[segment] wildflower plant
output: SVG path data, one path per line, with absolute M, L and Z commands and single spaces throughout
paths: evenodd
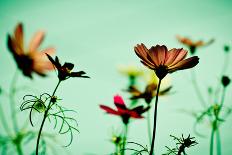
M 74 72 L 70 71 L 74 68 L 74 64 L 66 62 L 64 65 L 61 65 L 59 60 L 57 56 L 54 61 L 50 55 L 47 54 L 47 56 L 50 61 L 58 71 L 58 82 L 52 94 L 44 93 L 38 97 L 33 95 L 26 95 L 24 96 L 24 100 L 21 106 L 21 110 L 30 110 L 30 114 L 29 117 L 31 125 L 33 126 L 32 115 L 32 111 L 36 111 L 43 114 L 43 118 L 38 134 L 36 145 L 36 155 L 40 154 L 39 153 L 39 149 L 42 131 L 46 120 L 46 119 L 50 120 L 48 121 L 55 120 L 54 129 L 58 128 L 59 132 L 59 134 L 70 134 L 70 142 L 65 146 L 69 146 L 72 142 L 73 138 L 73 132 L 76 131 L 78 132 L 77 126 L 78 126 L 76 119 L 67 115 L 68 113 L 72 112 L 76 113 L 74 112 L 76 111 L 67 109 L 60 105 L 58 101 L 59 100 L 57 96 L 55 96 L 55 94 L 61 82 L 71 77 L 77 77 L 90 78 L 87 76 L 81 76 L 86 73 L 83 71 L 78 72 Z M 60 121 L 60 125 L 58 125 L 59 119 Z
M 115 95 L 114 98 L 114 103 L 116 107 L 116 110 L 104 105 L 100 105 L 100 108 L 104 110 L 107 113 L 113 115 L 120 116 L 124 125 L 123 143 L 122 148 L 120 151 L 122 152 L 122 155 L 124 155 L 126 140 L 127 139 L 128 125 L 130 121 L 131 118 L 138 119 L 139 119 L 143 118 L 142 114 L 147 111 L 150 107 L 148 107 L 138 106 L 131 109 L 130 109 L 126 106 L 124 101 L 122 97 L 118 95 Z
M 24 147 L 32 141 L 36 137 L 37 131 L 29 130 L 27 126 L 28 122 L 19 122 L 18 116 L 18 112 L 16 108 L 17 106 L 17 99 L 16 95 L 20 92 L 23 92 L 31 88 L 27 86 L 19 86 L 19 82 L 20 72 L 21 71 L 25 77 L 32 79 L 33 72 L 45 78 L 47 72 L 54 69 L 47 58 L 44 52 L 46 52 L 50 54 L 54 54 L 55 50 L 53 47 L 46 48 L 43 52 L 39 49 L 39 47 L 44 39 L 45 35 L 44 31 L 39 31 L 34 35 L 29 44 L 29 48 L 25 48 L 23 25 L 21 22 L 15 28 L 13 35 L 8 34 L 7 39 L 7 46 L 9 51 L 12 55 L 16 63 L 17 67 L 10 84 L 9 90 L 5 89 L 6 88 L 1 88 L 1 92 L 0 97 L 5 99 L 5 97 L 9 100 L 9 104 L 4 103 L 4 107 L 9 106 L 10 110 L 9 113 L 10 117 L 7 116 L 7 111 L 3 110 L 2 103 L 1 101 L 0 106 L 0 119 L 2 124 L 1 126 L 3 130 L 0 134 L 0 150 L 1 154 L 7 155 L 8 154 L 12 154 L 16 151 L 18 155 L 24 155 Z M 54 135 L 49 135 L 45 132 L 42 136 L 45 144 L 45 140 L 54 140 Z M 45 149 L 53 149 L 53 146 L 50 146 Z M 38 104 L 35 105 L 38 106 Z
M 189 148 L 198 144 L 195 139 L 195 137 L 191 137 L 190 134 L 189 134 L 187 138 L 184 138 L 183 133 L 182 136 L 179 138 L 175 136 L 171 135 L 169 136 L 172 137 L 175 142 L 176 140 L 176 146 L 173 148 L 169 148 L 171 147 L 166 146 L 167 150 L 167 153 L 161 155 L 186 155 L 186 153 L 185 149 L 188 148 Z
M 200 59 L 196 56 L 191 57 L 187 59 L 184 58 L 187 56 L 187 51 L 183 49 L 175 49 L 168 50 L 166 46 L 162 45 L 162 46 L 159 45 L 153 46 L 149 49 L 143 44 L 138 44 L 134 49 L 136 54 L 141 60 L 142 63 L 147 67 L 154 71 L 159 79 L 156 96 L 155 105 L 154 120 L 154 124 L 152 140 L 151 146 L 149 154 L 153 155 L 155 138 L 156 132 L 157 112 L 158 100 L 158 96 L 162 79 L 169 73 L 172 73 L 179 70 L 182 70 L 191 68 L 197 65 Z

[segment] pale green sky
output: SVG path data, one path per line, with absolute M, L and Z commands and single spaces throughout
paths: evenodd
M 112 99 L 114 94 L 118 93 L 127 98 L 127 94 L 121 91 L 127 82 L 116 70 L 118 64 L 123 64 L 134 63 L 143 67 L 140 63 L 138 57 L 134 54 L 133 47 L 138 43 L 142 42 L 149 46 L 159 44 L 166 44 L 169 48 L 178 47 L 183 47 L 176 41 L 175 36 L 178 34 L 191 37 L 194 39 L 201 39 L 208 40 L 215 37 L 215 43 L 209 47 L 201 48 L 198 52 L 200 59 L 200 64 L 196 67 L 197 77 L 200 81 L 201 87 L 206 93 L 206 88 L 210 85 L 214 85 L 218 81 L 224 59 L 223 50 L 224 43 L 231 44 L 232 28 L 232 1 L 228 0 L 142 0 L 101 0 L 95 1 L 87 0 L 83 1 L 48 0 L 33 1 L 25 0 L 10 0 L 6 1 L 0 0 L 0 61 L 1 73 L 0 84 L 7 89 L 15 68 L 14 62 L 6 47 L 6 34 L 13 31 L 15 25 L 19 22 L 23 22 L 27 42 L 35 31 L 41 29 L 45 30 L 47 34 L 43 47 L 53 45 L 57 50 L 57 54 L 63 62 L 67 60 L 76 64 L 75 69 L 85 70 L 92 79 L 72 79 L 64 82 L 59 89 L 57 94 L 63 99 L 62 104 L 67 107 L 73 108 L 78 111 L 77 118 L 79 125 L 80 133 L 75 135 L 73 143 L 68 149 L 73 155 L 91 153 L 101 155 L 109 153 L 113 151 L 113 146 L 108 140 L 111 134 L 111 127 L 117 128 L 120 124 L 120 119 L 112 116 L 106 115 L 99 109 L 98 105 L 101 104 L 113 105 Z M 158 122 L 156 148 L 156 152 L 158 155 L 166 151 L 165 146 L 173 144 L 169 135 L 172 134 L 176 135 L 193 133 L 192 127 L 194 120 L 190 117 L 177 112 L 178 109 L 196 110 L 200 108 L 198 101 L 193 91 L 190 81 L 190 71 L 183 71 L 171 75 L 173 87 L 176 93 L 166 98 L 160 99 L 158 115 Z M 51 92 L 56 83 L 55 73 L 51 73 L 49 78 L 42 79 L 35 75 L 33 81 L 21 78 L 20 84 L 29 84 L 33 83 L 38 92 Z M 131 123 L 129 136 L 129 140 L 139 142 L 147 146 L 146 120 L 139 120 Z M 222 149 L 223 155 L 230 155 L 232 151 L 230 144 L 232 137 L 230 132 L 232 120 L 228 118 L 228 122 L 222 126 Z M 206 124 L 203 129 L 208 137 L 204 139 L 197 137 L 199 145 L 188 150 L 189 154 L 208 154 L 210 129 Z M 20 119 L 28 119 L 27 114 L 20 114 Z M 226 100 L 228 105 L 232 98 L 229 94 Z M 232 77 L 230 64 L 227 73 Z M 231 93 L 231 89 L 227 90 Z

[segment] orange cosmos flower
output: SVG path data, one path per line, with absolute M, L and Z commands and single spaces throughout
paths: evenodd
M 23 27 L 22 23 L 19 23 L 16 27 L 13 35 L 8 35 L 7 41 L 8 47 L 8 48 L 12 54 L 17 64 L 18 68 L 22 71 L 25 76 L 32 78 L 32 73 L 34 72 L 41 76 L 45 76 L 46 71 L 54 69 L 53 65 L 49 62 L 45 54 L 45 53 L 52 54 L 55 52 L 55 48 L 48 48 L 42 51 L 43 52 L 39 52 L 40 50 L 38 49 L 44 38 L 45 34 L 43 31 L 38 31 L 31 40 L 28 48 L 25 48 L 24 45 L 23 31 Z
M 179 42 L 189 47 L 190 53 L 193 54 L 195 53 L 197 47 L 201 47 L 206 46 L 214 42 L 214 39 L 212 39 L 207 42 L 201 41 L 203 40 L 195 41 L 195 42 L 191 40 L 192 39 L 186 37 L 182 37 L 178 35 L 176 37 Z
M 185 58 L 187 54 L 187 51 L 183 49 L 178 49 L 174 48 L 170 50 L 169 51 L 165 45 L 160 46 L 160 45 L 153 46 L 149 49 L 143 44 L 139 44 L 135 47 L 134 48 L 135 52 L 139 58 L 140 58 L 142 63 L 149 68 L 155 71 L 156 74 L 159 79 L 163 79 L 168 73 L 170 73 L 174 72 L 178 70 L 188 69 L 193 67 L 197 65 L 199 62 L 199 58 L 196 56 L 186 59 Z

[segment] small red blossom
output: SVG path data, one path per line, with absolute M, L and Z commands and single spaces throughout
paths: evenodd
M 54 69 L 52 65 L 46 58 L 45 52 L 46 53 L 52 54 L 56 51 L 55 50 L 54 48 L 48 48 L 44 50 L 40 50 L 38 49 L 44 38 L 45 34 L 43 31 L 38 31 L 31 40 L 28 48 L 24 48 L 24 40 L 23 27 L 22 23 L 19 23 L 16 27 L 13 35 L 8 35 L 7 42 L 8 48 L 9 50 L 12 54 L 15 60 L 18 67 L 23 73 L 26 76 L 32 78 L 32 73 L 34 72 L 41 76 L 45 76 L 46 71 Z M 41 51 L 43 52 L 38 52 Z
M 127 108 L 122 97 L 118 95 L 117 95 L 115 96 L 114 97 L 114 103 L 117 109 L 115 110 L 109 107 L 104 105 L 99 105 L 101 106 L 99 107 L 105 111 L 110 114 L 115 115 L 121 116 L 122 120 L 124 124 L 128 124 L 129 123 L 129 119 L 132 118 L 140 119 L 143 118 L 142 113 L 146 112 L 149 108 L 150 107 L 145 108 L 142 106 L 138 106 L 132 109 Z
M 83 71 L 76 72 L 72 72 L 73 67 L 74 69 L 74 64 L 67 62 L 63 63 L 65 64 L 63 65 L 62 66 L 57 56 L 56 56 L 54 61 L 53 58 L 48 54 L 46 54 L 48 58 L 51 62 L 56 68 L 58 71 L 58 77 L 60 81 L 61 81 L 65 80 L 71 77 L 78 77 L 85 78 L 89 78 L 89 76 L 85 76 L 86 73 Z
M 136 54 L 141 60 L 142 63 L 149 68 L 155 71 L 156 74 L 159 79 L 163 79 L 168 73 L 172 73 L 178 70 L 182 70 L 191 68 L 195 66 L 199 63 L 199 57 L 195 56 L 185 59 L 187 55 L 187 51 L 183 49 L 178 49 L 174 48 L 170 50 L 169 51 L 165 45 L 160 46 L 160 45 L 153 46 L 149 49 L 143 44 L 138 44 L 134 49 Z

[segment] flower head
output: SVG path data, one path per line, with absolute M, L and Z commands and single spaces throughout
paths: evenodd
M 120 65 L 118 68 L 118 69 L 120 73 L 129 77 L 137 77 L 143 75 L 143 70 L 139 69 L 137 66 L 133 65 Z
M 186 37 L 182 37 L 178 35 L 177 37 L 176 35 L 177 40 L 181 43 L 189 47 L 190 53 L 193 54 L 195 53 L 197 47 L 207 46 L 208 45 L 214 42 L 214 39 L 212 39 L 207 42 L 203 42 L 202 40 L 196 41 L 195 42 L 190 39 Z
M 230 79 L 228 76 L 222 76 L 221 81 L 222 85 L 225 87 L 227 87 L 230 83 L 231 80 Z
M 86 73 L 83 71 L 76 72 L 72 72 L 73 67 L 74 69 L 74 64 L 67 62 L 64 63 L 64 65 L 61 65 L 59 60 L 57 56 L 56 56 L 54 61 L 53 58 L 48 54 L 46 54 L 48 58 L 54 66 L 55 66 L 58 71 L 58 77 L 60 81 L 66 80 L 67 79 L 71 77 L 78 77 L 85 78 L 89 78 L 89 76 L 85 76 Z
M 160 46 L 160 45 L 153 46 L 149 49 L 143 44 L 139 45 L 139 44 L 134 48 L 136 55 L 140 58 L 142 63 L 149 68 L 155 71 L 156 74 L 159 79 L 163 79 L 168 73 L 170 73 L 174 72 L 178 70 L 188 69 L 193 67 L 197 65 L 199 62 L 199 58 L 196 56 L 186 59 L 185 58 L 187 54 L 187 51 L 183 49 L 178 49 L 174 48 L 170 50 L 169 51 L 165 45 Z
M 152 84 L 148 84 L 143 92 L 142 92 L 135 87 L 136 86 L 132 86 L 127 90 L 130 94 L 131 92 L 132 97 L 129 99 L 135 100 L 140 99 L 144 99 L 147 104 L 149 105 L 154 97 L 156 96 L 156 93 L 158 85 L 154 83 L 150 83 Z M 165 95 L 171 90 L 172 86 L 170 86 L 160 91 L 159 92 L 158 96 Z
M 43 31 L 38 31 L 31 40 L 28 48 L 26 49 L 24 46 L 23 30 L 23 26 L 20 22 L 16 27 L 13 35 L 8 35 L 7 42 L 8 48 L 9 50 L 12 54 L 17 64 L 18 68 L 22 71 L 25 76 L 32 78 L 32 73 L 34 72 L 38 74 L 38 75 L 45 76 L 46 71 L 55 69 L 53 67 L 47 59 L 45 53 L 53 54 L 55 50 L 54 48 L 48 48 L 39 53 L 40 50 L 38 49 L 44 38 L 45 34 Z
M 139 106 L 132 109 L 127 108 L 124 102 L 124 101 L 121 96 L 117 95 L 115 96 L 114 97 L 114 103 L 117 109 L 115 110 L 109 107 L 104 105 L 100 105 L 100 108 L 104 110 L 105 111 L 110 114 L 115 115 L 121 116 L 122 120 L 124 124 L 128 124 L 129 123 L 129 119 L 132 118 L 136 118 L 138 119 L 143 118 L 142 113 L 146 112 L 149 108 L 150 107 L 144 108 L 143 106 Z

